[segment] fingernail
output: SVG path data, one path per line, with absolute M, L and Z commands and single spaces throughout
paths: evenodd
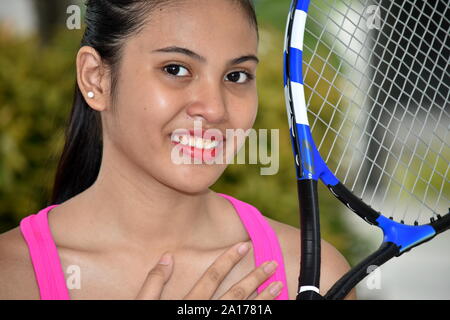
M 158 263 L 158 264 L 165 265 L 169 265 L 171 263 L 172 259 L 170 253 L 165 253 L 162 257 Z
M 243 244 L 238 247 L 238 251 L 240 255 L 244 255 L 249 249 L 249 245 L 246 243 Z
M 263 268 L 266 273 L 269 274 L 273 272 L 276 268 L 277 267 L 277 263 L 274 261 L 272 261 L 269 263 Z
M 284 285 L 280 282 L 277 282 L 273 284 L 272 285 L 269 291 L 273 296 L 275 296 L 279 294 L 283 286 Z

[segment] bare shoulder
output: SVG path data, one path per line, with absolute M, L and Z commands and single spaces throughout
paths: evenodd
M 288 285 L 289 299 L 294 300 L 297 294 L 298 278 L 300 267 L 300 229 L 274 220 L 266 217 L 269 223 L 277 235 L 283 254 L 286 272 L 287 281 Z M 322 294 L 328 291 L 335 282 L 351 268 L 344 256 L 332 245 L 323 239 L 321 242 L 321 272 L 320 291 Z M 355 299 L 356 297 L 354 290 L 345 299 Z
M 39 299 L 39 292 L 32 264 L 29 255 L 28 248 L 18 226 L 4 233 L 0 234 L 0 292 L 0 300 L 31 299 Z

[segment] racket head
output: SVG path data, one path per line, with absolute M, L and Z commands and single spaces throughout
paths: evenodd
M 297 179 L 304 180 L 322 181 L 339 200 L 366 221 L 381 228 L 384 234 L 382 247 L 364 262 L 373 262 L 383 256 L 382 263 L 413 248 L 450 228 L 449 201 L 449 133 L 450 128 L 449 103 L 449 52 L 448 17 L 450 13 L 450 3 L 441 0 L 433 3 L 410 1 L 382 1 L 377 7 L 368 1 L 325 1 L 293 0 L 291 5 L 286 26 L 284 53 L 284 86 L 287 113 Z M 374 17 L 382 20 L 372 25 L 367 23 L 368 9 L 372 10 Z M 355 274 L 351 274 L 342 286 L 354 285 Z M 394 244 L 388 250 L 385 244 Z
M 438 0 L 434 5 L 409 1 L 398 7 L 398 1 L 391 1 L 375 7 L 384 18 L 378 26 L 371 28 L 365 19 L 369 8 L 374 6 L 368 1 L 311 1 L 297 0 L 292 2 L 287 22 L 284 53 L 284 83 L 287 112 L 297 175 L 298 179 L 319 179 L 330 188 L 342 183 L 356 198 L 345 204 L 365 210 L 369 207 L 393 221 L 412 226 L 431 225 L 448 213 L 449 202 L 450 154 L 450 106 L 448 100 L 450 91 L 448 58 L 450 41 L 447 33 L 441 33 L 448 25 L 445 15 L 450 13 L 450 3 Z M 348 198 L 338 187 L 332 192 L 342 198 Z M 373 223 L 375 214 L 370 210 L 367 220 Z M 416 16 L 430 14 L 429 20 Z M 388 66 L 381 58 L 392 62 L 393 66 Z M 429 74 L 433 62 L 435 74 Z M 440 231 L 445 223 L 441 222 L 437 227 Z M 414 29 L 420 36 L 410 34 Z M 412 50 L 416 50 L 416 56 L 411 56 Z M 403 20 L 393 19 L 399 15 Z M 366 206 L 356 203 L 361 200 Z

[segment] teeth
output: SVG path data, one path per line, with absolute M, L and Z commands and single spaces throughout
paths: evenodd
M 195 147 L 199 149 L 202 149 L 203 147 L 203 139 L 201 138 L 196 137 L 195 140 Z
M 208 139 L 204 139 L 197 137 L 190 136 L 184 135 L 176 135 L 172 137 L 172 141 L 180 143 L 180 144 L 201 149 L 212 149 L 217 147 L 219 143 L 218 141 L 212 141 Z
M 180 139 L 180 141 L 179 142 L 183 144 L 188 144 L 189 142 L 189 138 L 185 136 L 181 136 Z

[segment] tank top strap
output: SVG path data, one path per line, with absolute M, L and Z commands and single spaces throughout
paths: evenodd
M 276 272 L 262 284 L 258 288 L 258 293 L 261 293 L 268 285 L 274 281 L 281 281 L 283 284 L 282 292 L 277 296 L 276 300 L 287 300 L 289 299 L 283 255 L 276 233 L 265 218 L 257 208 L 247 203 L 225 194 L 217 193 L 221 196 L 229 200 L 237 212 L 252 242 L 254 252 L 255 266 L 259 266 L 266 261 L 273 260 L 277 261 L 278 265 Z
M 28 247 L 31 260 L 38 285 L 41 300 L 68 300 L 70 299 L 67 287 L 66 286 L 64 274 L 56 246 L 52 236 L 48 221 L 48 212 L 58 205 L 51 205 L 41 210 L 36 214 L 29 215 L 21 220 L 20 225 L 20 229 Z

